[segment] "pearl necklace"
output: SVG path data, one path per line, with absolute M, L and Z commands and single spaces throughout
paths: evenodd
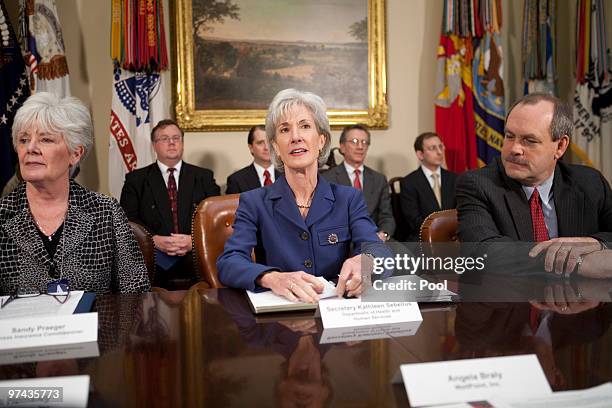
M 316 190 L 313 190 L 306 204 L 304 205 L 302 205 L 296 202 L 297 207 L 301 209 L 309 209 L 311 206 L 312 201 L 315 191 Z

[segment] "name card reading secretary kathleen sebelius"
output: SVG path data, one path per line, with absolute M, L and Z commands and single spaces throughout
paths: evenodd
M 492 397 L 510 398 L 519 394 L 522 398 L 542 397 L 551 395 L 552 391 L 536 356 L 532 354 L 512 356 L 472 359 L 426 363 L 406 364 L 400 366 L 401 378 L 405 386 L 410 405 L 414 407 L 455 403 L 486 400 Z
M 328 329 L 335 328 L 349 327 L 370 326 L 410 322 L 417 322 L 422 321 L 422 316 L 416 302 L 362 302 L 361 299 L 324 299 L 319 302 L 319 309 L 324 328 Z
M 0 326 L 0 350 L 9 349 L 80 343 L 97 341 L 98 325 L 98 314 L 94 312 L 70 315 L 48 316 L 30 318 L 2 319 Z

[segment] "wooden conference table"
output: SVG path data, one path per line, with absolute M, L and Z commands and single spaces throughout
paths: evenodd
M 408 402 L 403 386 L 391 382 L 400 364 L 531 353 L 537 354 L 553 389 L 558 390 L 586 388 L 612 380 L 612 304 L 606 303 L 576 315 L 553 314 L 549 321 L 550 332 L 547 340 L 528 334 L 529 305 L 525 303 L 502 304 L 466 303 L 424 311 L 422 323 L 414 336 L 332 344 L 319 344 L 322 334 L 321 322 L 312 313 L 255 317 L 250 311 L 244 293 L 230 289 L 209 289 L 133 295 L 98 296 L 95 307 L 99 314 L 99 357 L 6 365 L 0 366 L 0 379 L 82 374 L 91 376 L 90 406 L 190 407 L 195 406 L 231 407 L 308 406 L 370 407 L 407 406 Z

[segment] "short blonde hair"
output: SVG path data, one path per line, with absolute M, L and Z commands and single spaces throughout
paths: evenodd
M 331 140 L 331 134 L 329 121 L 326 112 L 326 106 L 322 98 L 315 94 L 310 92 L 305 92 L 290 88 L 280 91 L 273 99 L 268 109 L 265 126 L 267 139 L 270 146 L 276 138 L 276 127 L 281 119 L 294 107 L 299 105 L 303 106 L 310 111 L 313 116 L 317 132 L 324 135 L 325 139 L 324 145 L 319 153 L 318 162 L 319 168 L 323 166 L 326 162 L 330 152 Z M 270 153 L 272 161 L 277 169 L 282 170 L 284 164 L 273 148 L 271 148 Z

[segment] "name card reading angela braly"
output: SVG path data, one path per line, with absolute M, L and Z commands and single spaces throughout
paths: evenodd
M 408 364 L 400 365 L 401 377 L 405 386 L 411 406 L 415 407 L 485 400 L 494 396 L 504 398 L 519 395 L 525 398 L 549 396 L 552 391 L 536 356 L 532 355 L 525 355 L 472 359 L 428 363 Z
M 97 341 L 98 317 L 97 313 L 81 313 L 83 314 L 48 316 L 30 318 L 4 319 L 0 327 L 0 350 L 28 347 L 33 347 L 80 343 Z
M 319 302 L 319 308 L 324 328 L 328 329 L 333 328 L 367 326 L 422 321 L 422 317 L 417 302 L 362 302 L 361 299 L 326 299 Z

